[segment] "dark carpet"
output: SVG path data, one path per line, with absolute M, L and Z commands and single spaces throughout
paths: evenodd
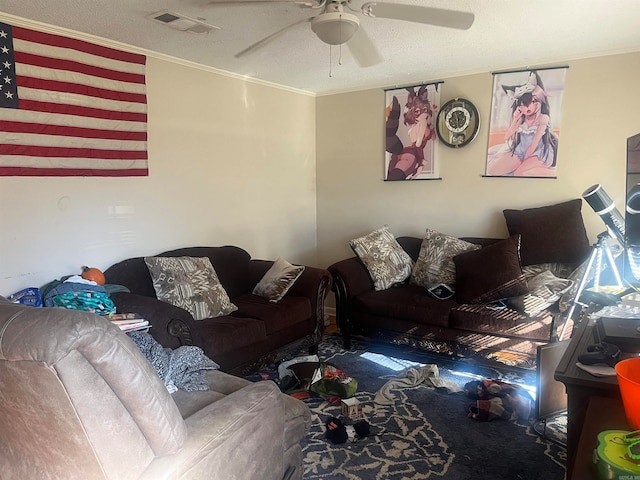
M 338 336 L 326 336 L 319 349 L 318 355 L 321 361 L 328 361 L 358 380 L 358 390 L 355 396 L 363 408 L 363 413 L 370 426 L 370 434 L 354 442 L 334 444 L 327 440 L 325 422 L 330 417 L 340 417 L 341 408 L 314 395 L 305 401 L 312 411 L 312 429 L 303 443 L 304 479 L 389 480 L 412 479 L 483 480 L 563 480 L 565 473 L 566 450 L 562 445 L 539 434 L 540 426 L 532 420 L 511 421 L 500 419 L 484 422 L 469 418 L 467 412 L 472 401 L 463 393 L 451 393 L 423 385 L 392 390 L 396 402 L 387 407 L 374 404 L 375 394 L 386 382 L 397 377 L 406 369 L 418 364 L 436 364 L 441 378 L 462 387 L 469 381 L 490 378 L 524 386 L 535 396 L 535 370 L 509 367 L 495 362 L 481 362 L 426 353 L 412 356 L 407 351 L 387 350 L 383 347 L 356 340 L 350 352 L 343 350 Z M 563 435 L 562 425 L 554 425 L 547 433 Z

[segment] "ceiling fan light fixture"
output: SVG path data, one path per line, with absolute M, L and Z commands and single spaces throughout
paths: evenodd
M 311 21 L 311 28 L 322 42 L 332 45 L 337 45 L 345 43 L 351 39 L 358 29 L 360 24 L 358 18 L 352 14 L 340 12 L 325 13 L 315 17 Z

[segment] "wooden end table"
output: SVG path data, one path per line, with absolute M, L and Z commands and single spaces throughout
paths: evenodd
M 572 338 L 556 369 L 554 378 L 564 384 L 567 392 L 567 480 L 583 480 L 596 477 L 585 476 L 585 467 L 589 472 L 592 464 L 593 449 L 595 445 L 591 445 L 590 440 L 596 441 L 593 431 L 597 430 L 596 434 L 606 429 L 629 429 L 624 414 L 620 392 L 616 376 L 606 377 L 595 377 L 576 366 L 578 356 L 585 352 L 588 345 L 600 342 L 594 328 L 595 320 L 584 318 L 574 329 Z M 581 436 L 584 429 L 585 435 L 584 441 L 581 445 Z M 591 400 L 596 397 L 593 403 L 590 408 Z

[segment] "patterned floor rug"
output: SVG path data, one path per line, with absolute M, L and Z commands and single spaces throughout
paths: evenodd
M 305 400 L 312 412 L 312 428 L 303 444 L 305 480 L 335 479 L 358 480 L 442 479 L 447 480 L 562 480 L 565 475 L 566 448 L 548 436 L 539 435 L 534 421 L 511 421 L 499 419 L 484 422 L 468 418 L 467 411 L 472 401 L 462 393 L 451 393 L 423 385 L 391 391 L 395 400 L 391 406 L 374 405 L 374 395 L 386 382 L 399 376 L 405 370 L 417 363 L 378 353 L 372 353 L 366 344 L 356 341 L 350 351 L 343 350 L 337 337 L 327 336 L 321 345 L 318 354 L 321 361 L 328 361 L 358 380 L 358 390 L 355 396 L 362 406 L 364 415 L 370 426 L 370 434 L 358 441 L 335 445 L 325 438 L 327 418 L 340 416 L 340 407 L 315 397 Z M 535 389 L 535 371 L 505 367 L 498 364 L 458 361 L 434 356 L 419 359 L 422 365 L 427 360 L 438 362 L 440 377 L 462 386 L 469 381 L 492 378 Z M 547 424 L 545 431 L 553 431 Z

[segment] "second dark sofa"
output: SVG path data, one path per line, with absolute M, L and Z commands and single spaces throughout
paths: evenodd
M 463 346 L 478 351 L 490 352 L 501 351 L 534 358 L 538 346 L 558 339 L 564 329 L 563 338 L 568 338 L 572 329 L 571 319 L 564 325 L 565 319 L 558 309 L 558 302 L 531 315 L 520 309 L 528 291 L 528 283 L 533 275 L 548 270 L 559 276 L 567 277 L 588 257 L 590 248 L 581 215 L 581 200 L 577 199 L 555 205 L 521 210 L 504 210 L 510 235 L 509 239 L 467 238 L 461 240 L 482 246 L 477 252 L 511 252 L 513 259 L 509 268 L 513 271 L 499 282 L 509 288 L 492 296 L 502 301 L 483 301 L 481 296 L 461 296 L 462 284 L 453 298 L 439 299 L 429 295 L 424 286 L 414 284 L 409 278 L 386 288 L 377 288 L 370 272 L 361 258 L 357 255 L 339 261 L 328 267 L 333 277 L 333 288 L 335 293 L 337 322 L 347 348 L 353 334 L 362 334 L 396 344 L 447 350 L 449 345 Z M 473 275 L 481 283 L 485 278 L 500 276 L 500 259 L 489 255 L 479 263 L 466 261 L 470 256 L 480 257 L 476 252 L 469 252 L 455 258 L 460 260 L 457 269 L 458 283 L 467 280 L 467 290 L 475 288 L 467 279 Z M 418 260 L 424 238 L 404 236 L 396 238 L 397 242 L 415 265 Z M 505 298 L 514 285 L 521 287 L 517 297 Z
M 111 294 L 118 312 L 140 314 L 151 323 L 150 333 L 163 347 L 176 348 L 182 345 L 195 345 L 201 347 L 207 356 L 219 364 L 223 371 L 240 375 L 248 373 L 265 363 L 279 360 L 303 348 L 314 349 L 322 338 L 324 327 L 324 301 L 331 287 L 331 276 L 326 270 L 307 266 L 280 301 L 273 302 L 252 293 L 254 288 L 275 262 L 270 260 L 252 259 L 248 252 L 237 246 L 180 248 L 155 255 L 155 257 L 205 257 L 209 259 L 221 284 L 237 310 L 222 316 L 197 320 L 185 309 L 157 299 L 152 279 L 144 257 L 129 258 L 104 270 L 107 284 L 121 285 L 130 291 Z

